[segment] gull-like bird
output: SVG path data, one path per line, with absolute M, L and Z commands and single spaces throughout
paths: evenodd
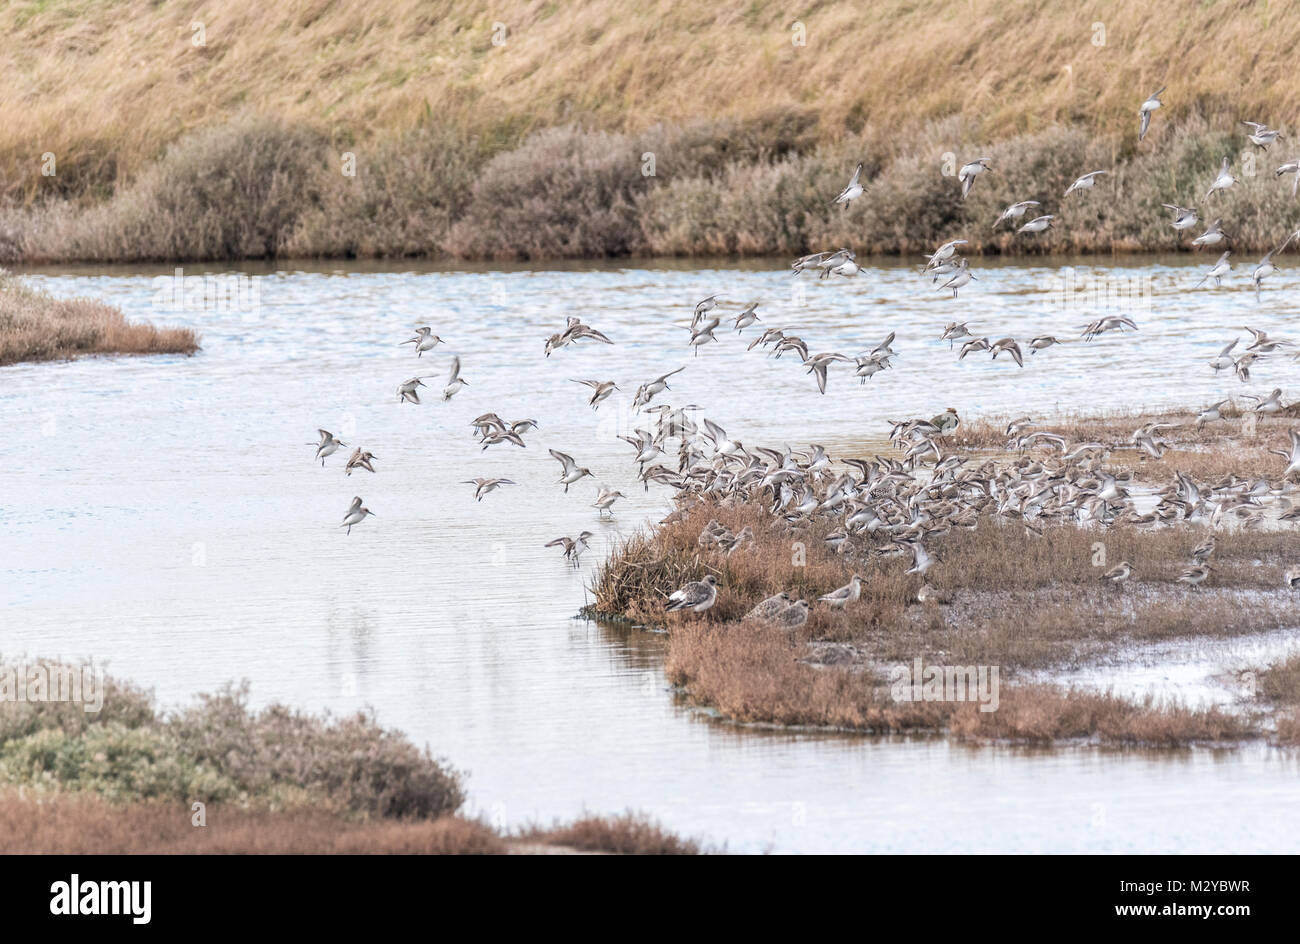
M 993 225 L 994 230 L 1004 221 L 1012 221 L 1020 219 L 1024 216 L 1028 209 L 1032 207 L 1037 207 L 1041 205 L 1039 201 L 1030 200 L 1014 203 L 1004 209 Z
M 1240 122 L 1252 130 L 1246 135 L 1250 141 L 1265 150 L 1279 138 L 1285 137 L 1281 131 L 1270 128 L 1263 124 L 1249 121 Z
M 341 447 L 348 445 L 335 437 L 329 431 L 322 429 L 317 429 L 320 436 L 320 443 L 308 443 L 317 446 L 315 457 L 321 460 L 322 468 L 325 464 L 325 457 L 331 455 Z
M 975 159 L 964 164 L 959 168 L 958 178 L 962 188 L 962 200 L 966 199 L 974 183 L 975 179 L 980 173 L 992 170 L 989 166 L 991 158 L 984 157 Z
M 848 184 L 835 199 L 832 204 L 844 204 L 846 207 L 852 201 L 863 194 L 864 189 L 860 182 L 860 177 L 864 164 L 859 162 Z
M 1093 188 L 1096 182 L 1096 178 L 1101 175 L 1109 173 L 1103 170 L 1088 173 L 1076 179 L 1067 189 L 1064 193 L 1064 196 L 1068 196 L 1074 192 L 1079 192 Z
M 1160 96 L 1167 88 L 1163 87 L 1152 95 L 1140 105 L 1139 116 L 1140 121 L 1139 134 L 1139 141 L 1143 140 L 1148 130 L 1152 112 L 1162 107 Z
M 550 455 L 562 464 L 562 472 L 559 480 L 567 494 L 569 486 L 586 476 L 593 475 L 588 468 L 578 466 L 573 457 L 553 449 L 548 449 Z
M 368 516 L 373 515 L 373 512 L 363 506 L 363 501 L 361 497 L 354 497 L 349 509 L 340 525 L 347 528 L 346 534 L 350 535 L 351 527 L 361 523 Z
M 423 353 L 436 347 L 442 340 L 439 336 L 435 335 L 430 327 L 426 326 L 416 329 L 416 336 L 402 343 L 413 343 L 416 345 L 415 349 L 418 357 L 422 357 Z
M 1185 207 L 1169 204 L 1162 204 L 1163 207 L 1172 210 L 1176 216 L 1171 225 L 1177 231 L 1183 231 L 1193 227 L 1200 221 L 1195 207 Z
M 667 611 L 670 612 L 687 609 L 695 613 L 702 613 L 714 605 L 717 597 L 717 578 L 709 573 L 702 580 L 688 583 L 670 595 Z
M 1198 288 L 1211 278 L 1215 280 L 1216 287 L 1221 286 L 1222 277 L 1228 273 L 1231 269 L 1231 264 L 1229 261 L 1230 251 L 1225 251 L 1211 268 L 1196 285 Z
M 1205 196 L 1207 200 L 1217 192 L 1229 189 L 1238 181 L 1231 172 L 1231 163 L 1230 158 L 1224 156 L 1219 172 L 1211 184 Z
M 461 364 L 459 355 L 453 356 L 447 385 L 443 387 L 442 398 L 443 401 L 448 401 L 468 383 L 460 375 Z

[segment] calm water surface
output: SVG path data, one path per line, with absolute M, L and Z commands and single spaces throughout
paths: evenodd
M 948 320 L 972 320 L 988 336 L 1075 335 L 1090 312 L 1064 308 L 1052 285 L 1066 259 L 977 266 L 981 278 L 954 301 L 900 265 L 871 268 L 855 281 L 793 283 L 781 263 L 576 265 L 553 269 L 250 268 L 258 311 L 183 311 L 158 295 L 160 269 L 36 270 L 31 277 L 58 295 L 96 295 L 136 316 L 199 328 L 205 349 L 195 358 L 100 359 L 0 368 L 0 418 L 9 457 L 0 474 L 0 645 L 5 653 L 107 659 L 113 672 L 153 687 L 169 706 L 232 680 L 249 679 L 255 699 L 344 713 L 365 706 L 468 772 L 472 810 L 507 824 L 634 808 L 735 851 L 1294 851 L 1300 838 L 1300 760 L 1267 747 L 1159 753 L 1081 747 L 1044 751 L 742 729 L 677 705 L 662 676 L 660 636 L 574 620 L 591 573 L 569 570 L 545 541 L 586 528 L 597 532 L 588 567 L 622 536 L 670 509 L 666 492 L 639 488 L 629 445 L 627 403 L 638 383 L 686 363 L 661 403 L 696 403 L 746 445 L 821 442 L 843 456 L 886 433 L 885 420 L 957 407 L 966 416 L 1202 404 L 1229 394 L 1295 388 L 1297 365 L 1287 357 L 1259 365 L 1252 385 L 1213 375 L 1204 363 L 1244 324 L 1293 335 L 1300 276 L 1275 275 L 1258 303 L 1241 274 L 1221 291 L 1189 291 L 1211 258 L 1169 259 L 1075 260 L 1077 273 L 1137 296 L 1139 333 L 1053 348 L 1016 366 L 978 354 L 962 361 L 935 339 Z M 861 352 L 896 330 L 897 367 L 863 385 L 833 368 L 826 397 L 791 358 L 766 359 L 725 327 L 698 358 L 685 345 L 692 302 L 717 291 L 739 304 L 758 298 L 765 325 L 796 328 L 815 351 Z M 572 453 L 604 483 L 628 493 L 614 520 L 597 521 L 590 479 L 563 494 L 548 446 Z M 485 411 L 540 421 L 526 448 L 477 449 L 468 422 Z M 378 474 L 343 475 L 344 453 L 312 464 L 317 426 L 376 453 Z M 543 340 L 575 312 L 618 343 L 569 347 L 544 359 Z M 448 343 L 418 361 L 401 342 L 416 324 L 431 323 Z M 574 378 L 618 381 L 623 390 L 593 414 Z M 448 404 L 437 399 L 451 352 L 460 354 L 469 386 Z M 395 386 L 418 372 L 432 377 L 424 405 L 397 404 Z M 377 514 L 348 536 L 336 525 L 355 494 Z M 466 478 L 504 476 L 521 483 L 475 502 Z

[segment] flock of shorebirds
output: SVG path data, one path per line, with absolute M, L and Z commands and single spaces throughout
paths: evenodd
M 1294 475 L 1300 473 L 1300 435 L 1291 431 L 1280 485 L 1231 477 L 1217 483 L 1197 482 L 1183 472 L 1164 488 L 1137 486 L 1102 467 L 1106 456 L 1125 449 L 1158 460 L 1168 448 L 1168 424 L 1151 423 L 1134 430 L 1127 443 L 1071 442 L 1023 417 L 1006 426 L 1007 447 L 1022 457 L 1010 465 L 944 453 L 943 442 L 961 423 L 955 408 L 928 419 L 893 420 L 890 439 L 902 457 L 845 458 L 835 462 L 820 444 L 805 450 L 745 445 L 712 420 L 692 417 L 700 406 L 651 405 L 685 365 L 639 385 L 631 402 L 634 414 L 650 418 L 624 440 L 634 449 L 639 481 L 675 489 L 677 510 L 664 523 L 681 518 L 699 501 L 762 505 L 771 513 L 773 527 L 794 536 L 817 532 L 833 551 L 861 560 L 872 556 L 911 555 L 910 573 L 922 578 L 918 601 L 943 600 L 924 578 L 941 559 L 931 546 L 955 528 L 973 529 L 989 513 L 1038 534 L 1051 521 L 1106 527 L 1117 522 L 1153 528 L 1179 521 L 1258 528 L 1274 510 L 1281 521 L 1300 519 Z M 776 359 L 793 352 L 824 395 L 832 365 L 851 364 L 861 383 L 893 365 L 895 333 L 863 353 L 811 352 L 805 340 L 780 328 L 762 328 L 747 349 L 761 348 Z M 1244 383 L 1257 360 L 1294 348 L 1296 343 L 1246 327 L 1253 340 L 1234 356 L 1240 338 L 1229 342 L 1209 364 L 1216 373 L 1231 368 Z M 977 278 L 960 251 L 966 240 L 954 238 L 927 256 L 922 273 L 954 293 Z M 937 340 L 963 344 L 958 359 L 983 350 L 1024 365 L 1024 351 L 1017 339 L 976 336 L 968 322 L 951 322 Z M 523 437 L 539 427 L 536 419 L 507 420 L 490 411 L 470 423 L 483 450 L 500 444 L 527 447 Z M 758 603 L 746 618 L 793 628 L 805 623 L 812 604 L 784 592 Z M 711 573 L 678 589 L 667 598 L 666 610 L 704 613 L 718 600 L 718 579 Z M 850 277 L 861 271 L 851 249 L 837 249 L 795 259 L 792 272 Z M 718 294 L 693 305 L 687 345 L 696 357 L 723 324 Z M 583 342 L 612 345 L 612 339 L 575 316 L 545 340 L 544 356 Z M 708 553 L 741 554 L 756 538 L 749 527 L 734 535 L 714 520 L 699 535 L 699 546 Z M 1209 577 L 1215 541 L 1212 535 L 1193 549 L 1179 582 L 1196 587 Z M 570 454 L 550 448 L 564 491 L 594 474 Z M 1106 333 L 1138 330 L 1131 318 L 1111 314 L 1083 326 L 1078 340 L 1090 341 Z M 547 542 L 576 567 L 594 534 L 584 531 Z M 613 380 L 577 379 L 592 411 L 621 389 Z M 862 577 L 855 573 L 849 583 L 816 601 L 841 610 L 861 597 Z M 963 200 L 992 161 L 977 157 L 957 172 Z M 406 341 L 419 359 L 444 342 L 428 325 Z M 440 398 L 447 402 L 469 385 L 453 355 Z M 1272 258 L 1300 236 L 1297 230 L 1264 258 L 1251 275 L 1257 293 L 1262 279 L 1278 269 Z M 861 163 L 833 203 L 846 205 L 865 194 Z M 398 385 L 397 403 L 420 404 L 425 374 Z M 1169 204 L 1177 231 L 1190 230 L 1200 221 L 1195 208 Z M 314 457 L 322 462 L 347 445 L 322 428 Z M 1015 223 L 1040 203 L 1027 199 L 1008 206 L 993 224 Z M 470 479 L 477 502 L 514 481 L 505 478 Z M 355 496 L 340 525 L 350 531 L 373 513 Z M 761 322 L 755 301 L 736 314 L 731 326 L 737 334 Z M 1236 184 L 1227 158 L 1207 191 L 1206 200 Z M 1261 418 L 1283 410 L 1280 388 L 1248 409 Z M 1250 142 L 1267 149 L 1282 133 L 1248 121 Z M 600 486 L 593 504 L 599 515 L 609 514 L 623 492 Z M 1192 244 L 1212 247 L 1229 240 L 1217 218 Z M 375 454 L 357 447 L 344 470 L 374 472 Z M 1163 88 L 1140 106 L 1140 139 L 1160 105 Z M 1058 216 L 1042 214 L 1019 226 L 1017 232 L 1030 235 L 1050 228 Z M 1093 189 L 1106 170 L 1084 173 L 1065 192 L 1065 196 Z M 1026 342 L 1030 355 L 1069 340 L 1043 334 Z M 1119 585 L 1135 571 L 1129 560 L 1105 572 L 1103 579 Z M 1220 420 L 1227 398 L 1200 411 L 1195 426 Z M 1202 281 L 1220 282 L 1230 268 L 1226 251 Z M 1292 174 L 1300 186 L 1300 160 L 1281 165 L 1276 175 Z M 1282 575 L 1287 586 L 1300 586 L 1300 568 Z M 676 468 L 656 461 L 676 453 Z

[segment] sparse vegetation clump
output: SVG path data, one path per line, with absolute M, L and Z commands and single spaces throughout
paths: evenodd
M 186 328 L 158 328 L 150 324 L 128 322 L 120 309 L 107 303 L 87 298 L 60 299 L 29 285 L 0 269 L 0 366 L 22 362 L 66 359 L 95 354 L 192 354 L 198 350 L 198 336 Z
M 945 731 L 955 736 L 1042 740 L 1081 738 L 1162 745 L 1268 737 L 1283 743 L 1294 734 L 1292 668 L 1277 666 L 1264 676 L 1261 699 L 1217 709 L 1131 701 L 1100 692 L 1065 690 L 1042 680 L 1053 672 L 1104 663 L 1143 643 L 1240 637 L 1295 626 L 1296 593 L 1282 579 L 1297 561 L 1288 521 L 1271 523 L 1256 510 L 1248 528 L 1231 519 L 1161 520 L 1129 514 L 1100 527 L 1045 516 L 1032 526 L 989 505 L 931 539 L 940 559 L 924 577 L 906 573 L 915 561 L 881 536 L 859 535 L 836 548 L 825 539 L 844 523 L 832 515 L 788 520 L 755 501 L 705 499 L 686 492 L 681 511 L 651 530 L 635 533 L 595 576 L 596 610 L 668 627 L 668 674 L 687 697 L 735 720 L 887 732 Z M 1199 429 L 1186 414 L 1075 418 L 1048 425 L 1071 440 L 1100 441 L 1108 450 L 1092 471 L 1159 488 L 1181 474 L 1226 476 L 1243 454 L 1230 437 L 1238 417 Z M 1001 705 L 989 713 L 970 703 L 896 701 L 890 694 L 889 670 L 917 659 L 928 665 L 997 666 L 1001 674 Z M 962 425 L 944 444 L 945 455 L 961 456 L 986 470 L 1046 462 L 1042 448 L 1032 457 L 1009 447 L 1002 421 Z M 745 618 L 754 605 L 783 591 L 813 604 L 806 622 L 794 631 Z M 666 594 L 710 572 L 719 584 L 716 604 L 699 617 L 665 613 Z M 1259 476 L 1278 474 L 1278 458 L 1266 449 L 1286 443 L 1294 418 L 1278 414 L 1257 422 Z M 1158 461 L 1122 448 L 1135 427 L 1166 421 L 1166 451 Z M 1193 552 L 1213 533 L 1211 576 L 1197 587 L 1180 582 Z M 846 583 L 855 572 L 862 577 L 861 597 L 839 612 L 815 600 Z M 729 553 L 701 535 L 711 523 L 723 533 L 756 535 L 755 540 Z M 1100 578 L 1119 561 L 1133 561 L 1132 575 L 1120 585 Z

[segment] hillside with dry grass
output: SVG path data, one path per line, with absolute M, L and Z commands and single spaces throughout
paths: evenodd
M 505 0 L 492 6 L 402 0 L 379 7 L 354 0 L 301 0 L 284 4 L 43 1 L 11 4 L 0 11 L 0 207 L 0 258 L 14 261 L 431 255 L 504 259 L 628 254 L 756 254 L 797 252 L 848 241 L 864 252 L 909 252 L 968 223 L 980 223 L 979 251 L 1110 251 L 1177 247 L 1159 203 L 1191 200 L 1222 157 L 1241 155 L 1243 117 L 1288 129 L 1300 84 L 1293 63 L 1300 8 L 1256 1 L 1161 5 L 1104 1 L 1085 9 L 1040 2 L 827 2 L 802 11 L 766 2 L 615 4 L 586 0 L 566 4 Z M 1118 167 L 1106 199 L 1085 204 L 1070 225 L 1031 244 L 983 233 L 1003 201 L 1059 194 L 1073 176 L 1095 167 Z M 1292 205 L 1286 184 L 1272 184 L 1272 153 L 1262 156 L 1259 177 L 1224 201 L 1240 248 L 1275 245 L 1274 220 Z M 941 169 L 945 155 L 976 152 L 1009 162 L 1011 172 L 981 189 L 977 203 L 961 205 Z M 877 179 L 864 205 L 835 216 L 825 207 L 859 159 Z M 1137 143 L 1137 105 L 1161 85 L 1170 86 L 1145 143 Z M 656 175 L 642 176 L 644 153 L 656 154 Z M 346 154 L 355 155 L 355 176 L 341 171 Z

